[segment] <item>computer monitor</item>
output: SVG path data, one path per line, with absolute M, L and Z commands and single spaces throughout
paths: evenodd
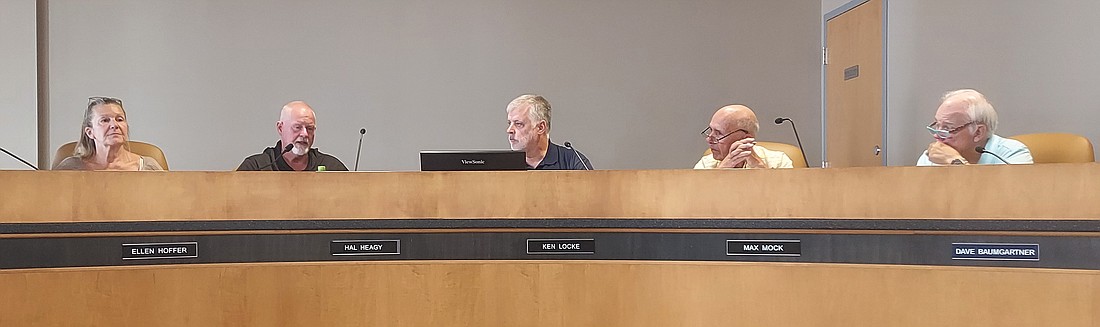
M 521 151 L 497 150 L 465 150 L 463 151 L 420 151 L 421 171 L 476 171 L 499 170 L 527 170 L 525 153 Z

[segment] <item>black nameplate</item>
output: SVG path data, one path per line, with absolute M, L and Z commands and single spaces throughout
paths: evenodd
M 400 240 L 332 240 L 330 243 L 330 251 L 331 255 L 336 256 L 371 255 L 400 255 Z
M 595 254 L 595 243 L 594 239 L 527 239 L 527 254 Z
M 860 66 L 856 65 L 844 69 L 844 81 L 849 80 L 855 78 L 859 76 L 859 67 Z
M 122 244 L 123 251 L 122 256 L 122 260 L 159 259 L 167 259 L 198 258 L 198 242 L 173 242 L 171 243 L 126 243 Z
M 1004 261 L 1040 261 L 1039 251 L 1040 249 L 1039 244 L 992 243 L 952 243 L 953 252 L 952 255 L 952 260 L 981 260 Z
M 726 245 L 726 253 L 730 256 L 794 256 L 796 257 L 801 255 L 801 240 L 727 240 Z

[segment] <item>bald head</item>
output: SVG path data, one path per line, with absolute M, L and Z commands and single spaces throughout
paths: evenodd
M 313 109 L 303 101 L 292 101 L 283 106 L 279 120 L 276 124 L 277 130 L 283 145 L 293 144 L 292 153 L 299 156 L 305 155 L 313 145 L 316 127 L 315 115 Z
M 749 107 L 742 105 L 729 105 L 719 109 L 713 116 L 710 124 L 711 128 L 721 131 L 726 132 L 742 129 L 748 131 L 750 135 L 755 136 L 759 129 L 759 124 L 756 115 Z
M 308 116 L 315 120 L 315 114 L 312 108 L 308 104 L 303 101 L 293 101 L 284 105 L 281 111 L 280 117 L 280 121 L 286 122 L 294 120 L 299 117 L 304 116 Z
M 755 113 L 749 107 L 742 105 L 729 105 L 721 108 L 714 114 L 709 124 L 710 134 L 707 139 L 709 145 L 712 152 L 712 156 L 717 160 L 722 160 L 727 154 L 732 143 L 742 139 L 756 136 L 759 126 Z

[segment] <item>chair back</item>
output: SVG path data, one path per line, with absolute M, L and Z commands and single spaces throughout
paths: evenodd
M 1035 164 L 1044 163 L 1082 163 L 1095 161 L 1093 145 L 1087 138 L 1079 135 L 1067 133 L 1035 133 L 1033 134 L 1026 134 L 1009 137 L 1025 144 L 1029 148 Z
M 129 150 L 133 153 L 143 156 L 150 157 L 157 161 L 160 166 L 165 170 L 169 170 L 168 164 L 165 156 L 162 150 L 158 147 L 149 143 L 137 141 L 129 141 Z M 70 156 L 72 156 L 77 142 L 69 142 L 58 148 L 52 161 L 51 167 L 55 167 L 64 159 Z
M 803 153 L 798 146 L 789 144 L 773 142 L 756 142 L 757 145 L 773 151 L 779 151 L 783 152 L 792 160 L 794 168 L 807 168 L 808 164 L 804 158 Z

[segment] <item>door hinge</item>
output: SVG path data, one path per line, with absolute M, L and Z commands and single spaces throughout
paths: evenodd
M 828 65 L 829 63 L 829 52 L 827 47 L 823 47 L 822 50 L 822 59 L 823 65 Z

